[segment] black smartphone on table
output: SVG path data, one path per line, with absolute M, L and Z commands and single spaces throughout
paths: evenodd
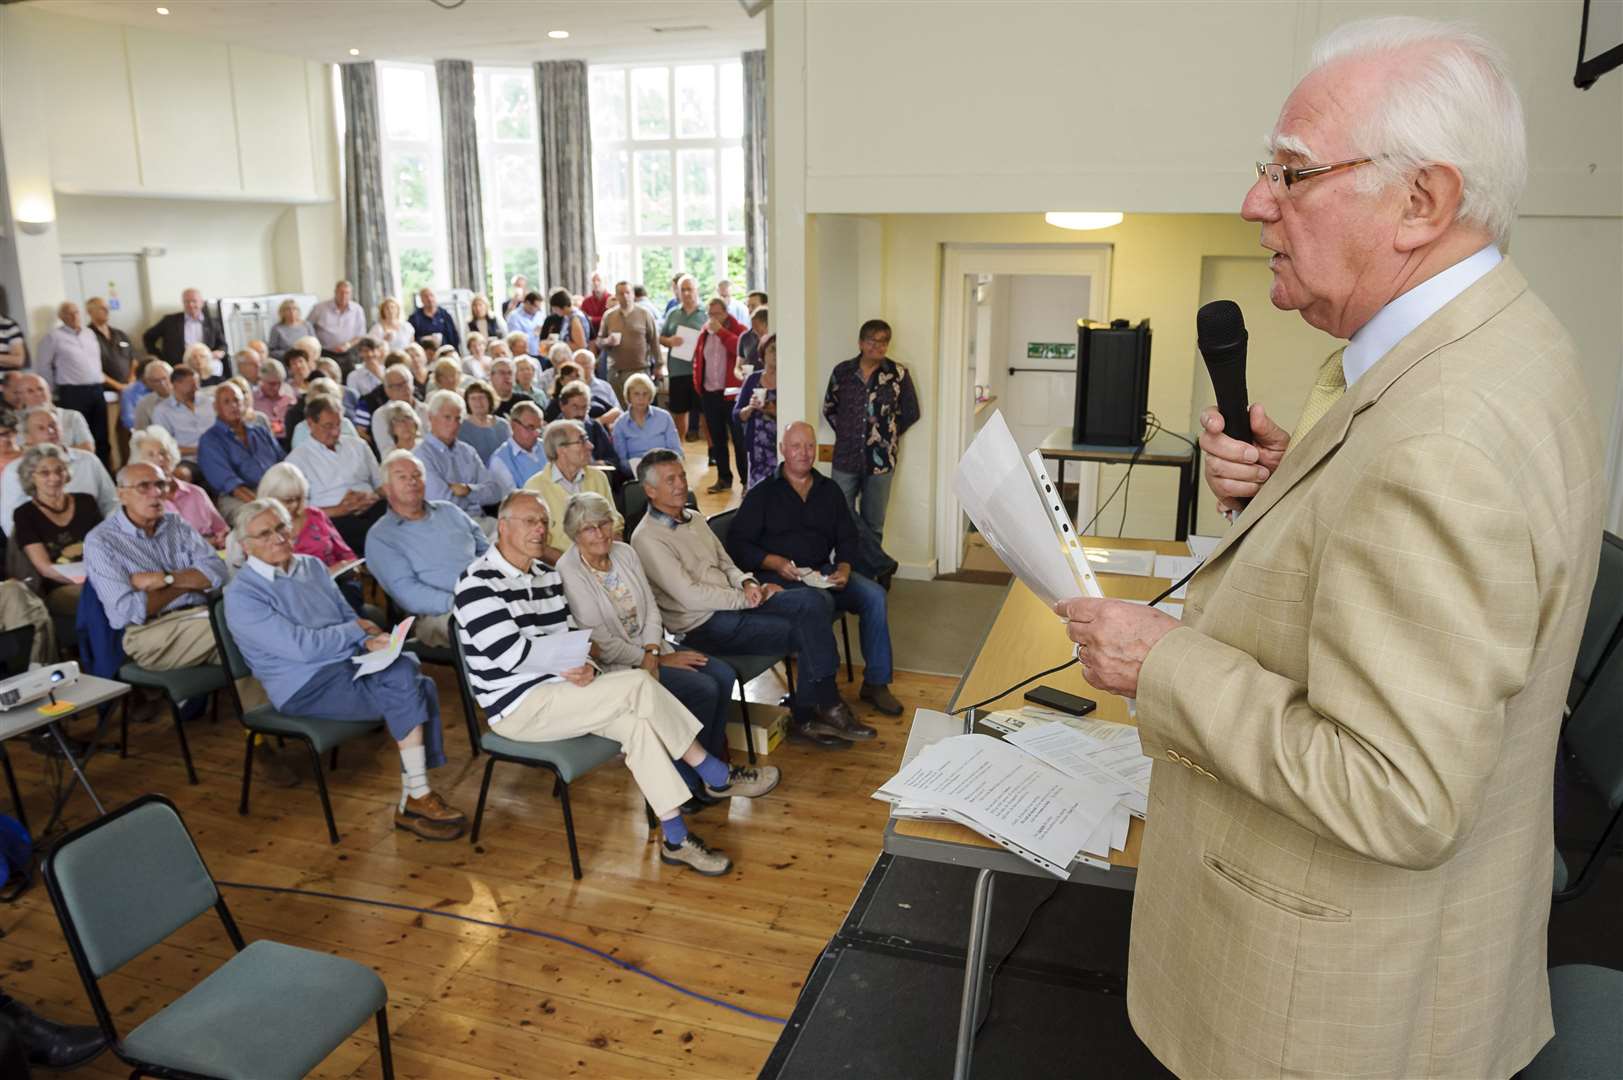
M 1097 703 L 1093 700 L 1064 692 L 1045 685 L 1041 685 L 1025 693 L 1024 699 L 1038 705 L 1080 717 L 1096 709 Z

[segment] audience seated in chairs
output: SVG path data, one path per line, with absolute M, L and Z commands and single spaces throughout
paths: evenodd
M 480 378 L 469 382 L 461 392 L 467 408 L 467 414 L 458 431 L 457 440 L 474 448 L 483 464 L 489 467 L 493 453 L 510 439 L 510 420 L 494 416 L 495 396 L 492 387 Z M 504 493 L 517 485 L 509 484 L 503 488 Z
M 423 424 L 420 410 L 415 402 L 389 401 L 372 414 L 371 436 L 380 456 L 386 457 L 395 450 L 414 451 L 423 434 Z
M 861 551 L 857 526 L 839 486 L 815 469 L 816 435 L 809 423 L 797 422 L 789 425 L 782 442 L 783 463 L 776 475 L 749 489 L 728 531 L 727 552 L 741 569 L 781 582 L 786 589 L 810 588 L 805 578 L 812 572 L 824 576 L 832 586 L 825 592 L 837 610 L 858 615 L 865 668 L 860 698 L 887 715 L 899 716 L 903 708 L 888 689 L 893 675 L 885 589 L 851 568 Z
M 388 511 L 369 531 L 367 538 L 371 573 L 384 590 L 405 613 L 415 616 L 413 635 L 426 646 L 450 646 L 448 627 L 456 583 L 469 564 L 490 546 L 484 532 L 460 509 L 450 502 L 426 500 L 423 464 L 409 452 L 396 449 L 381 463 Z
M 199 394 L 199 382 L 197 374 L 186 366 L 175 370 L 171 377 L 173 395 L 154 410 L 153 422 L 173 435 L 183 459 L 196 460 L 198 445 L 202 436 L 215 422 L 211 395 L 205 397 Z
M 95 450 L 94 440 L 84 415 L 74 409 L 58 409 L 58 421 L 61 432 L 60 443 L 74 449 L 90 452 Z M 11 381 L 16 384 L 21 403 L 25 409 L 50 406 L 54 408 L 50 386 L 42 376 L 32 372 L 25 372 L 13 376 Z
M 280 440 L 285 430 L 284 418 L 288 410 L 298 399 L 298 394 L 286 381 L 287 373 L 282 361 L 271 359 L 262 364 L 253 402 L 253 409 L 267 418 L 272 435 Z
M 289 450 L 296 449 L 310 439 L 307 416 L 308 404 L 315 397 L 328 397 L 342 404 L 344 391 L 337 381 L 323 374 L 312 379 L 303 399 L 290 408 L 284 418 L 289 430 L 287 441 Z M 348 414 L 348 409 L 343 409 L 340 424 L 341 435 L 348 437 L 359 437 L 360 432 Z
M 297 466 L 309 484 L 308 500 L 328 516 L 348 546 L 363 556 L 366 532 L 385 510 L 379 491 L 382 480 L 373 450 L 358 437 L 343 435 L 341 406 L 335 398 L 317 395 L 309 401 L 306 417 L 313 437 L 288 454 L 287 462 Z
M 577 380 L 565 384 L 559 392 L 557 418 L 579 421 L 586 431 L 591 448 L 591 459 L 593 463 L 610 467 L 613 472 L 612 480 L 617 488 L 633 478 L 629 472 L 622 468 L 611 434 L 601 422 L 588 416 L 588 391 L 585 382 Z
M 118 509 L 118 497 L 113 482 L 106 469 L 92 453 L 76 447 L 63 447 L 69 461 L 71 474 L 65 490 L 76 494 L 80 493 L 92 495 L 105 518 Z M 46 405 L 28 408 L 20 419 L 24 448 L 48 444 L 62 446 L 59 424 L 59 411 L 53 406 Z M 19 480 L 20 456 L 0 470 L 0 531 L 9 536 L 14 533 L 14 512 L 26 499 Z
M 707 752 L 697 739 L 703 727 L 670 692 L 642 670 L 619 670 L 598 676 L 590 663 L 563 671 L 543 673 L 521 669 L 536 639 L 572 628 L 572 619 L 557 570 L 542 560 L 551 526 L 546 504 L 534 492 L 516 491 L 501 502 L 496 543 L 467 569 L 456 588 L 455 615 L 469 680 L 496 733 L 517 741 L 553 741 L 594 733 L 621 743 L 633 778 L 662 825 L 661 861 L 714 876 L 730 871 L 731 860 L 688 832 L 680 810 L 691 794 L 671 761 L 678 757 L 696 769 L 710 798 L 762 796 L 778 783 L 778 770 L 762 767 L 751 780 Z
M 546 426 L 543 438 L 544 451 L 549 463 L 526 482 L 525 489 L 536 493 L 547 506 L 552 527 L 546 541 L 546 552 L 542 557 L 554 565 L 571 543 L 562 527 L 565 508 L 570 497 L 581 492 L 590 491 L 612 500 L 609 481 L 602 471 L 591 466 L 591 449 L 581 420 L 559 419 Z M 616 534 L 623 530 L 623 518 L 616 512 Z
M 142 462 L 156 466 L 170 483 L 166 510 L 176 513 L 216 549 L 223 549 L 228 538 L 229 526 L 203 489 L 177 476 L 175 471 L 181 462 L 178 448 L 172 435 L 162 427 L 155 425 L 132 434 L 130 456 L 131 462 Z
M 113 629 L 123 631 L 123 648 L 131 661 L 152 671 L 165 671 L 220 662 L 205 610 L 208 592 L 225 584 L 227 566 L 197 531 L 165 507 L 172 483 L 157 465 L 131 462 L 118 473 L 118 497 L 121 508 L 92 530 L 84 543 L 87 574 Z M 199 712 L 203 701 L 192 703 Z
M 701 515 L 685 508 L 688 492 L 684 461 L 671 451 L 655 449 L 641 460 L 639 471 L 650 508 L 630 539 L 652 585 L 666 629 L 680 636 L 685 645 L 711 655 L 745 654 L 798 655 L 801 668 L 791 713 L 791 729 L 799 738 L 833 748 L 832 740 L 874 739 L 876 730 L 861 723 L 839 695 L 836 682 L 838 654 L 832 631 L 832 602 L 815 589 L 785 591 L 782 585 L 762 582 L 736 567 Z
M 43 444 L 29 448 L 22 456 L 18 471 L 18 480 L 29 501 L 17 507 L 11 539 L 37 574 L 47 608 L 55 615 L 73 616 L 76 611 L 83 584 L 84 543 L 91 530 L 104 519 L 93 495 L 67 491 L 73 465 L 66 451 L 57 445 Z M 77 575 L 64 573 L 63 564 L 76 564 Z
M 248 665 L 277 710 L 288 715 L 368 723 L 382 719 L 400 749 L 403 791 L 393 818 L 396 826 L 431 840 L 455 840 L 463 834 L 467 819 L 430 788 L 426 772 L 445 763 L 437 693 L 433 680 L 419 672 L 415 658 L 404 653 L 382 671 L 357 678 L 350 658 L 362 649 L 373 651 L 389 647 L 389 635 L 376 625 L 356 616 L 319 560 L 294 553 L 288 511 L 275 500 L 255 500 L 241 515 L 235 532 L 248 561 L 225 591 L 225 619 Z
M 494 523 L 484 512 L 484 506 L 497 504 L 507 491 L 492 475 L 474 448 L 458 439 L 466 411 L 463 399 L 454 391 L 441 389 L 434 392 L 427 401 L 429 432 L 412 452 L 423 463 L 427 486 L 427 497 L 432 500 L 451 502 L 462 510 L 490 536 L 494 531 Z
M 710 754 L 723 762 L 729 761 L 726 726 L 737 673 L 723 661 L 690 649 L 673 649 L 666 637 L 652 588 L 632 547 L 615 539 L 616 513 L 612 504 L 597 493 L 587 492 L 570 497 L 564 515 L 564 531 L 573 544 L 556 565 L 576 625 L 591 630 L 597 661 L 605 670 L 641 669 L 660 681 L 703 725 L 698 741 Z M 696 771 L 680 760 L 676 765 L 693 796 L 683 810 L 691 812 L 711 802 Z M 741 774 L 753 782 L 756 770 L 744 769 Z
M 243 507 L 255 498 L 255 491 L 266 470 L 280 461 L 284 454 L 267 427 L 247 423 L 245 395 L 234 379 L 217 388 L 214 399 L 216 422 L 201 438 L 198 450 L 198 459 L 204 480 L 217 495 L 220 512 L 230 522 Z
M 522 400 L 516 402 L 506 418 L 509 434 L 508 440 L 495 450 L 488 463 L 492 475 L 509 490 L 522 487 L 548 463 L 541 442 L 541 434 L 545 426 L 541 409 L 534 402 Z

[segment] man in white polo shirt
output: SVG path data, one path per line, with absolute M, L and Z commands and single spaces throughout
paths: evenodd
M 299 467 L 309 483 L 309 504 L 326 512 L 347 544 L 358 554 L 364 555 L 366 532 L 387 510 L 381 494 L 382 476 L 372 450 L 361 438 L 342 434 L 342 404 L 332 397 L 315 395 L 307 403 L 305 418 L 312 437 L 293 450 L 285 460 Z

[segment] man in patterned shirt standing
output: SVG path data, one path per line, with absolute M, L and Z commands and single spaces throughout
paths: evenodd
M 838 364 L 831 374 L 822 411 L 836 433 L 832 477 L 844 494 L 862 532 L 865 561 L 872 563 L 862 571 L 886 584 L 898 565 L 881 547 L 885 520 L 901 435 L 919 419 L 920 412 L 914 385 L 906 369 L 887 356 L 892 334 L 889 323 L 875 318 L 864 323 L 859 332 L 859 356 Z

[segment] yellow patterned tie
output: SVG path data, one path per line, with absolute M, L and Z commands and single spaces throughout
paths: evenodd
M 1344 349 L 1338 349 L 1330 355 L 1320 368 L 1314 385 L 1305 404 L 1297 425 L 1291 436 L 1291 445 L 1298 444 L 1315 424 L 1329 411 L 1345 392 L 1346 384 L 1342 360 Z

